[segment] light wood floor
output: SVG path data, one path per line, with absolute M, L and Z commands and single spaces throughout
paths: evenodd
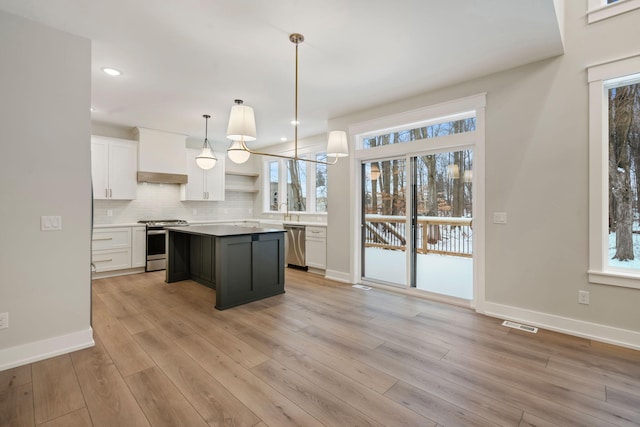
M 533 335 L 501 327 L 499 320 L 478 315 L 468 310 L 377 290 L 364 291 L 297 271 L 287 271 L 286 294 L 224 311 L 213 309 L 214 291 L 189 281 L 168 285 L 163 282 L 163 271 L 93 281 L 93 324 L 97 346 L 0 373 L 0 426 L 273 426 L 519 426 L 617 426 L 640 425 L 640 353 L 546 331 Z

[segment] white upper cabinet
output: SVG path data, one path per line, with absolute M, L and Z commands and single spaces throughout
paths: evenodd
M 136 178 L 137 168 L 137 146 L 135 141 L 126 140 L 97 136 L 91 136 L 91 156 L 93 191 L 94 199 L 134 200 L 136 196 L 137 182 Z
M 181 184 L 181 201 L 221 201 L 225 199 L 225 158 L 224 154 L 216 153 L 217 161 L 215 167 L 209 170 L 203 170 L 198 167 L 195 160 L 202 150 L 199 149 L 186 149 L 186 160 L 188 179 L 188 184 Z

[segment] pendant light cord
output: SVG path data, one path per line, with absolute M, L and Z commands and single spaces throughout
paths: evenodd
M 299 42 L 296 38 L 295 45 L 295 90 L 295 112 L 294 143 L 294 156 L 297 160 L 298 156 L 298 123 L 299 125 L 298 116 L 298 63 L 299 65 L 298 56 L 298 52 Z

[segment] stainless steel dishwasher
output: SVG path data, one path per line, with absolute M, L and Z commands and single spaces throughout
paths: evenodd
M 305 254 L 305 225 L 285 224 L 284 227 L 287 232 L 286 235 L 286 243 L 285 247 L 286 251 L 286 261 L 289 267 L 293 267 L 306 269 Z

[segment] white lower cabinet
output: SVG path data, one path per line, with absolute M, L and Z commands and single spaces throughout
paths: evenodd
M 98 273 L 108 271 L 126 269 L 131 268 L 131 251 L 129 247 L 128 249 L 118 249 L 93 251 L 92 261 L 95 267 L 95 271 Z
M 94 264 L 96 272 L 100 272 L 131 268 L 131 227 L 124 227 L 120 228 L 116 228 L 94 229 L 92 240 L 92 263 Z
M 326 270 L 326 227 L 306 226 L 305 231 L 306 257 L 306 265 L 309 267 Z
M 96 228 L 93 231 L 92 244 L 92 261 L 95 273 L 114 272 L 118 270 L 128 270 L 135 268 L 145 267 L 146 263 L 146 227 L 134 226 L 132 227 Z M 130 271 L 125 273 L 126 274 L 137 271 Z
M 146 227 L 132 227 L 132 246 L 131 261 L 132 267 L 146 267 Z

